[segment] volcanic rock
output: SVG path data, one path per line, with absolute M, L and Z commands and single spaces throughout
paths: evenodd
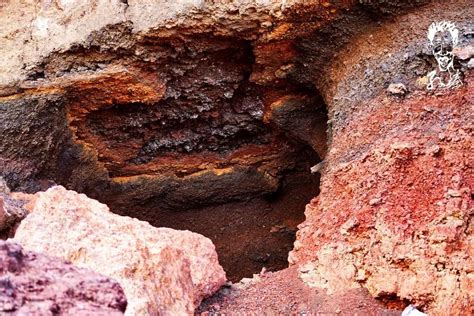
M 123 315 L 127 305 L 126 298 L 120 285 L 115 281 L 86 269 L 76 267 L 64 260 L 25 250 L 18 244 L 8 241 L 0 241 L 0 314 L 7 315 Z
M 14 231 L 19 222 L 26 216 L 28 212 L 25 208 L 26 201 L 22 199 L 14 198 L 11 196 L 0 192 L 0 238 L 5 239 L 9 237 L 13 237 Z
M 256 2 L 252 1 L 213 3 L 192 0 L 177 4 L 162 0 L 128 2 L 92 0 L 74 4 L 66 1 L 45 1 L 28 4 L 18 0 L 7 0 L 0 7 L 0 52 L 4 57 L 0 62 L 0 113 L 4 119 L 0 127 L 0 172 L 15 191 L 37 192 L 43 188 L 38 183 L 43 177 L 106 203 L 116 212 L 148 220 L 129 206 L 139 192 L 139 200 L 151 201 L 159 208 L 184 209 L 272 194 L 278 191 L 287 173 L 295 168 L 295 161 L 306 153 L 309 144 L 322 158 L 326 148 L 326 120 L 323 103 L 314 88 L 290 81 L 296 66 L 294 45 L 283 38 L 292 14 L 283 15 L 283 11 L 305 9 L 305 17 L 315 13 L 329 20 L 337 16 L 331 11 L 352 6 L 344 3 L 334 7 L 308 5 L 299 0 L 286 4 L 279 1 Z M 295 34 L 305 26 L 295 21 Z M 201 190 L 202 183 L 208 183 L 211 190 Z
M 225 274 L 218 262 L 217 255 L 211 241 L 203 236 L 187 231 L 178 231 L 166 228 L 155 228 L 145 222 L 111 213 L 107 206 L 78 193 L 56 186 L 38 194 L 32 213 L 18 227 L 14 240 L 22 244 L 25 248 L 64 258 L 81 267 L 85 267 L 114 278 L 120 282 L 123 287 L 128 299 L 127 315 L 190 314 L 203 298 L 212 294 L 225 282 Z
M 402 96 L 406 94 L 407 90 L 406 86 L 402 83 L 392 83 L 388 86 L 387 91 L 390 93 L 394 95 L 398 95 Z
M 298 266 L 300 278 L 309 286 L 326 289 L 329 294 L 343 293 L 354 289 L 365 288 L 375 297 L 387 304 L 397 304 L 403 309 L 410 303 L 429 315 L 466 315 L 474 313 L 473 207 L 472 190 L 474 183 L 473 170 L 472 129 L 474 97 L 474 77 L 472 71 L 464 72 L 464 87 L 430 94 L 422 87 L 416 87 L 416 78 L 429 72 L 432 66 L 423 68 L 419 61 L 413 62 L 413 53 L 422 50 L 426 42 L 426 31 L 422 28 L 404 28 L 416 19 L 418 25 L 430 25 L 435 15 L 455 22 L 460 29 L 468 29 L 473 23 L 465 18 L 472 14 L 472 8 L 464 10 L 464 3 L 459 2 L 454 9 L 446 5 L 433 4 L 417 10 L 416 14 L 400 16 L 384 28 L 360 34 L 358 40 L 345 45 L 333 62 L 335 66 L 321 77 L 318 69 L 308 69 L 314 81 L 326 87 L 323 94 L 328 103 L 331 126 L 331 142 L 321 174 L 321 194 L 312 200 L 305 211 L 306 221 L 300 225 L 294 248 L 289 257 L 290 262 Z M 390 80 L 403 81 L 412 93 L 404 98 L 392 98 L 387 95 L 383 85 Z M 363 65 L 363 67 L 348 67 L 348 65 Z M 317 47 L 309 46 L 308 51 Z M 386 52 L 391 52 L 393 59 Z
M 293 275 L 277 274 L 288 284 L 298 275 L 304 285 L 331 292 L 367 291 L 386 305 L 397 304 L 401 312 L 409 303 L 429 315 L 472 314 L 473 259 L 472 250 L 472 74 L 471 61 L 473 7 L 470 0 L 436 1 L 307 1 L 303 0 L 181 1 L 152 0 L 140 1 L 36 1 L 6 0 L 0 6 L 0 73 L 0 171 L 13 190 L 38 191 L 44 187 L 38 183 L 47 179 L 107 203 L 115 212 L 151 221 L 158 227 L 164 210 L 173 216 L 180 209 L 180 220 L 192 222 L 203 219 L 193 211 L 205 205 L 231 213 L 219 203 L 251 202 L 257 198 L 277 197 L 290 171 L 312 168 L 321 178 L 321 194 L 307 206 L 306 222 L 301 225 L 289 261 L 295 265 Z M 49 245 L 54 250 L 81 245 L 87 250 L 74 249 L 70 254 L 85 262 L 94 262 L 105 271 L 108 262 L 100 252 L 113 251 L 115 244 L 124 254 L 141 263 L 151 235 L 160 235 L 164 232 L 143 224 L 125 224 L 105 211 L 93 218 L 92 231 L 85 227 L 91 215 L 76 217 L 68 210 L 68 220 L 57 220 L 75 227 L 69 237 L 61 226 L 43 237 L 41 229 L 32 228 L 23 237 L 28 242 Z M 435 21 L 454 21 L 460 33 L 454 66 L 463 82 L 461 89 L 426 92 L 427 74 L 438 68 L 426 35 L 429 25 Z M 182 301 L 156 302 L 136 291 L 144 301 L 136 304 L 153 310 L 192 311 L 195 285 L 182 280 L 190 273 L 186 272 L 187 245 L 165 245 L 151 271 L 149 266 L 131 271 L 176 276 L 170 279 Z M 386 94 L 389 83 L 403 83 L 410 93 L 399 99 Z M 126 290 L 135 293 L 132 284 L 155 284 L 152 277 L 140 283 L 118 268 Z M 57 215 L 35 220 L 37 226 L 53 227 Z M 244 237 L 238 245 L 222 243 L 229 248 L 247 250 Z M 97 251 L 86 247 L 106 239 L 108 246 L 97 246 Z M 131 227 L 143 226 L 146 241 Z M 122 232 L 133 237 L 130 245 L 121 237 Z M 275 312 L 286 304 L 279 295 Z M 156 287 L 162 298 L 172 297 L 161 288 Z M 47 239 L 57 234 L 64 245 Z M 164 256 L 177 259 L 161 266 Z M 272 299 L 276 285 L 268 291 L 268 302 Z M 265 262 L 265 252 L 253 256 Z M 250 220 L 260 224 L 258 214 Z M 169 270 L 156 272 L 156 265 Z M 233 228 L 232 223 L 218 223 Z

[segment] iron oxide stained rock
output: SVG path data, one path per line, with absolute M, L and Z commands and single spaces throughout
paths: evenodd
M 426 29 L 433 20 L 453 20 L 461 30 L 472 28 L 472 6 L 465 9 L 465 2 L 460 1 L 455 4 L 432 4 L 398 18 L 386 28 L 361 34 L 339 52 L 333 67 L 322 78 L 332 78 L 323 94 L 328 101 L 328 110 L 331 123 L 331 141 L 321 175 L 320 195 L 306 207 L 306 221 L 300 225 L 293 251 L 289 254 L 289 261 L 299 267 L 299 277 L 312 287 L 326 289 L 330 295 L 364 287 L 375 298 L 406 306 L 408 302 L 430 315 L 470 315 L 474 313 L 473 207 L 472 190 L 474 183 L 473 170 L 472 131 L 474 96 L 474 77 L 472 71 L 464 71 L 463 87 L 456 89 L 430 93 L 425 87 L 415 88 L 416 77 L 429 71 L 433 67 L 410 65 L 406 71 L 411 55 L 426 47 Z M 384 82 L 398 82 L 405 82 L 410 93 L 403 98 L 394 98 L 384 91 Z M 407 27 L 415 20 L 421 28 Z M 460 36 L 465 46 L 469 39 Z M 322 77 L 315 71 L 315 81 Z M 364 64 L 361 68 L 346 66 Z M 397 78 L 404 73 L 406 78 Z
M 352 4 L 341 4 L 328 7 L 300 0 L 284 3 L 280 1 L 225 3 L 211 3 L 194 0 L 176 3 L 163 0 L 123 3 L 119 1 L 89 0 L 82 3 L 59 1 L 26 4 L 18 0 L 7 0 L 1 6 L 0 55 L 7 57 L 0 61 L 0 109 L 6 124 L 0 124 L 0 172 L 15 191 L 36 192 L 38 178 L 49 179 L 108 204 L 116 212 L 139 218 L 128 205 L 138 189 L 162 208 L 189 208 L 275 193 L 288 172 L 294 169 L 294 161 L 304 153 L 308 144 L 315 147 L 321 157 L 325 147 L 325 119 L 312 119 L 315 92 L 299 86 L 286 84 L 294 68 L 295 51 L 282 30 L 306 28 L 301 22 L 290 23 L 293 10 L 329 20 L 336 16 L 336 11 Z M 262 122 L 268 108 L 281 103 L 270 122 Z M 201 182 L 212 182 L 215 190 L 199 190 Z M 285 97 L 297 94 L 296 102 L 287 102 Z M 319 129 L 309 130 L 316 122 Z
M 187 231 L 178 231 L 167 228 L 156 228 L 145 222 L 111 213 L 107 206 L 76 192 L 67 190 L 59 185 L 39 193 L 31 214 L 24 219 L 18 228 L 14 239 L 26 248 L 66 259 L 81 267 L 86 267 L 100 273 L 114 278 L 120 282 L 127 296 L 128 304 L 126 315 L 192 314 L 203 298 L 216 292 L 226 280 L 224 271 L 219 264 L 215 247 L 209 239 L 201 235 Z
M 14 233 L 20 222 L 30 211 L 30 206 L 34 203 L 35 195 L 27 194 L 20 192 L 11 192 L 4 179 L 0 176 L 0 239 L 6 239 L 14 236 Z
M 119 283 L 113 280 L 86 269 L 79 268 L 59 258 L 50 257 L 42 254 L 24 250 L 19 244 L 9 241 L 0 241 L 0 315 L 117 315 L 123 315 L 127 305 L 126 297 Z

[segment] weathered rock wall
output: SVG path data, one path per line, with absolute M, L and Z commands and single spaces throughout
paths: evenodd
M 170 11 L 163 11 L 162 2 L 119 2 L 92 1 L 75 5 L 62 1 L 45 1 L 29 6 L 10 1 L 3 5 L 1 18 L 8 24 L 2 38 L 5 54 L 15 51 L 14 57 L 3 59 L 0 111 L 5 119 L 0 126 L 2 137 L 0 162 L 2 173 L 14 189 L 35 191 L 41 188 L 37 180 L 50 179 L 126 209 L 128 199 L 118 200 L 116 196 L 133 197 L 139 191 L 143 199 L 154 199 L 163 207 L 184 208 L 207 203 L 215 203 L 275 192 L 279 188 L 282 176 L 298 165 L 298 156 L 317 162 L 326 151 L 326 117 L 323 104 L 314 85 L 293 81 L 295 52 L 293 38 L 338 16 L 338 10 L 354 5 L 350 1 L 339 6 L 292 3 L 243 1 L 238 3 L 212 4 L 198 1 L 166 5 Z M 12 23 L 19 8 L 23 9 L 18 24 Z M 213 189 L 203 191 L 198 188 L 205 182 Z M 18 139 L 24 146 L 15 146 Z
M 341 46 L 331 63 L 320 63 L 317 49 L 318 37 L 304 42 L 300 49 L 309 52 L 305 64 L 315 67 L 306 71 L 308 79 L 317 82 L 327 103 L 331 130 L 331 141 L 322 170 L 320 195 L 307 206 L 305 223 L 301 224 L 290 260 L 300 266 L 300 276 L 308 285 L 327 289 L 330 293 L 343 292 L 349 289 L 363 287 L 382 300 L 396 300 L 415 303 L 431 315 L 460 315 L 472 313 L 473 300 L 472 219 L 473 214 L 472 191 L 474 180 L 472 169 L 472 128 L 474 104 L 473 76 L 467 65 L 468 60 L 456 60 L 456 66 L 464 75 L 464 86 L 458 89 L 432 93 L 426 91 L 426 74 L 437 67 L 427 45 L 426 31 L 433 20 L 454 20 L 460 30 L 460 47 L 472 47 L 472 6 L 451 2 L 442 4 L 432 4 L 379 26 L 366 26 L 366 31 L 351 38 L 350 42 Z M 385 91 L 390 83 L 403 83 L 409 91 L 404 95 L 393 96 Z

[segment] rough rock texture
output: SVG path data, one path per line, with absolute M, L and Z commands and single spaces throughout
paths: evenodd
M 41 179 L 50 179 L 111 204 L 114 211 L 146 219 L 155 210 L 137 211 L 131 206 L 150 202 L 159 209 L 186 209 L 277 193 L 286 174 L 311 162 L 322 175 L 321 195 L 308 206 L 306 222 L 301 227 L 290 261 L 298 266 L 300 276 L 308 285 L 345 292 L 362 286 L 379 299 L 402 304 L 415 303 L 423 310 L 442 315 L 447 309 L 454 314 L 467 314 L 472 303 L 472 165 L 472 60 L 468 48 L 472 43 L 474 8 L 469 0 L 437 1 L 379 0 L 341 1 L 178 1 L 86 1 L 78 5 L 68 1 L 44 1 L 33 4 L 14 0 L 2 2 L 0 18 L 3 61 L 0 92 L 0 171 L 12 188 L 39 191 Z M 465 86 L 449 93 L 426 93 L 426 74 L 437 67 L 425 33 L 433 20 L 455 20 L 460 30 L 456 64 Z M 386 93 L 395 84 L 403 88 L 403 93 Z
M 85 267 L 114 278 L 120 282 L 128 298 L 127 315 L 191 314 L 203 298 L 212 294 L 225 282 L 225 274 L 218 262 L 214 247 L 210 240 L 200 235 L 186 231 L 177 231 L 166 228 L 155 228 L 144 222 L 110 213 L 107 206 L 78 193 L 57 186 L 39 194 L 32 212 L 18 227 L 14 240 L 22 244 L 25 248 L 64 258 L 81 267 Z
M 400 310 L 386 308 L 380 301 L 373 299 L 366 289 L 355 289 L 334 295 L 329 295 L 322 289 L 309 288 L 298 277 L 298 270 L 294 266 L 281 271 L 261 273 L 251 278 L 246 278 L 235 284 L 226 285 L 213 297 L 204 301 L 197 311 L 232 315 L 236 314 L 243 315 L 253 314 L 264 315 L 370 315 L 400 316 Z
M 326 149 L 326 116 L 324 104 L 313 84 L 297 82 L 292 76 L 295 70 L 295 36 L 308 33 L 338 16 L 340 12 L 355 5 L 352 1 L 335 5 L 313 1 L 167 1 L 161 0 L 145 1 L 91 0 L 76 2 L 58 0 L 29 2 L 11 0 L 0 3 L 0 54 L 5 57 L 0 62 L 0 172 L 15 191 L 37 192 L 46 188 L 48 180 L 87 195 L 108 205 L 113 212 L 148 221 L 153 225 L 193 230 L 219 241 L 227 269 L 237 270 L 235 262 L 245 262 L 241 274 L 233 273 L 236 279 L 260 270 L 264 263 L 272 269 L 286 267 L 287 251 L 294 241 L 294 227 L 282 233 L 270 232 L 271 228 L 293 218 L 302 219 L 303 207 L 274 207 L 272 201 L 279 200 L 290 175 L 303 173 L 322 159 Z M 251 246 L 232 247 L 234 233 L 246 233 L 241 242 L 256 237 Z M 228 219 L 225 229 L 214 225 L 215 217 Z M 203 220 L 198 213 L 205 207 L 214 211 Z M 239 203 L 255 204 L 246 208 L 254 214 L 246 215 Z M 316 176 L 314 184 L 303 192 L 318 192 Z M 185 220 L 180 219 L 176 211 L 188 212 Z M 245 231 L 235 231 L 234 227 L 245 227 Z
M 127 301 L 123 291 L 119 284 L 115 281 L 86 269 L 78 268 L 58 258 L 53 258 L 42 254 L 26 251 L 18 244 L 11 242 L 0 241 L 0 314 L 5 315 L 114 315 L 123 315 L 127 305 Z
M 473 160 L 472 131 L 474 93 L 471 77 L 467 87 L 453 94 L 434 99 L 428 96 L 414 96 L 402 102 L 395 102 L 382 98 L 374 101 L 372 112 L 365 109 L 334 139 L 322 179 L 321 194 L 307 206 L 305 223 L 301 225 L 294 251 L 290 257 L 293 262 L 308 262 L 308 258 L 315 258 L 300 268 L 301 277 L 310 285 L 327 289 L 332 293 L 351 288 L 365 287 L 377 298 L 396 298 L 417 303 L 431 314 L 443 314 L 449 310 L 453 314 L 473 313 L 474 293 L 473 231 L 472 222 L 473 213 L 472 188 L 474 181 L 471 164 Z M 357 133 L 364 133 L 364 140 L 356 137 Z
M 27 214 L 26 210 L 23 207 L 24 202 L 17 200 L 13 199 L 8 195 L 0 193 L 0 238 L 5 239 L 9 237 L 13 237 L 13 235 L 15 228 L 18 224 Z
M 285 174 L 297 166 L 297 158 L 304 156 L 316 163 L 324 155 L 326 147 L 326 118 L 322 102 L 311 85 L 300 85 L 290 78 L 295 54 L 293 44 L 284 39 L 289 20 L 295 19 L 294 33 L 305 26 L 291 13 L 298 9 L 323 21 L 332 19 L 340 8 L 324 5 L 303 5 L 298 1 L 242 1 L 216 4 L 204 1 L 187 1 L 171 4 L 166 1 L 86 1 L 76 4 L 66 1 L 42 1 L 32 5 L 12 0 L 1 5 L 0 23 L 6 26 L 0 35 L 2 52 L 11 57 L 3 59 L 0 76 L 0 112 L 6 119 L 0 125 L 2 139 L 0 161 L 2 173 L 15 190 L 38 191 L 38 180 L 50 179 L 113 205 L 114 211 L 127 212 L 131 200 L 154 201 L 158 207 L 176 209 L 243 199 L 277 192 Z M 13 138 L 25 145 L 21 149 L 12 142 Z M 202 183 L 207 183 L 210 190 L 201 190 Z
M 474 313 L 473 207 L 472 188 L 474 184 L 472 164 L 474 160 L 473 139 L 474 82 L 472 72 L 458 60 L 456 66 L 464 76 L 464 86 L 456 90 L 428 93 L 423 85 L 418 85 L 429 70 L 436 67 L 419 59 L 426 49 L 426 29 L 433 19 L 455 20 L 460 31 L 460 46 L 473 45 L 471 36 L 473 7 L 460 3 L 433 4 L 395 19 L 385 25 L 354 37 L 341 49 L 333 61 L 333 67 L 307 69 L 308 77 L 325 87 L 323 95 L 328 105 L 331 124 L 331 141 L 322 170 L 320 195 L 307 206 L 305 222 L 300 225 L 294 248 L 288 260 L 298 265 L 300 277 L 310 286 L 327 289 L 330 294 L 361 287 L 366 288 L 374 297 L 389 301 L 412 302 L 431 315 L 465 315 Z M 409 92 L 405 97 L 393 96 L 385 91 L 390 83 L 404 83 Z M 308 51 L 316 48 L 309 40 L 303 49 Z M 410 27 L 414 20 L 420 29 Z M 320 77 L 320 71 L 325 71 L 326 77 Z M 432 60 L 427 53 L 426 61 Z
M 10 190 L 4 180 L 0 177 L 0 239 L 6 239 L 9 237 L 13 237 L 15 230 L 19 223 L 28 213 L 28 204 L 32 198 L 32 196 L 27 194 L 15 193 L 10 194 Z

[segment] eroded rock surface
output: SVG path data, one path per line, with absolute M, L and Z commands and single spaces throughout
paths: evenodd
M 9 237 L 13 237 L 13 233 L 15 228 L 20 221 L 28 214 L 23 207 L 23 202 L 13 199 L 9 196 L 0 192 L 0 236 L 3 240 Z
M 471 57 L 473 7 L 469 1 L 339 1 L 335 4 L 322 1 L 241 1 L 237 2 L 183 1 L 171 4 L 160 0 L 116 2 L 93 0 L 75 6 L 67 1 L 45 1 L 32 4 L 11 0 L 0 6 L 12 15 L 1 14 L 4 66 L 0 78 L 0 113 L 5 119 L 0 122 L 0 170 L 12 187 L 37 192 L 41 179 L 50 179 L 114 205 L 114 211 L 143 218 L 155 216 L 154 208 L 138 212 L 131 206 L 150 202 L 155 208 L 171 210 L 188 209 L 277 193 L 286 174 L 311 162 L 322 175 L 321 196 L 307 207 L 307 221 L 301 227 L 290 261 L 298 266 L 300 276 L 307 285 L 321 287 L 331 292 L 366 288 L 377 298 L 405 305 L 410 301 L 433 314 L 465 314 L 472 305 L 472 165 L 472 61 Z M 446 94 L 426 94 L 426 74 L 437 67 L 425 33 L 433 20 L 454 20 L 461 31 L 455 67 L 460 71 L 464 87 Z
M 226 3 L 191 1 L 169 4 L 165 1 L 128 2 L 88 1 L 76 5 L 63 1 L 45 1 L 29 5 L 12 0 L 2 5 L 1 23 L 9 26 L 0 34 L 6 55 L 13 55 L 2 60 L 0 111 L 6 119 L 0 130 L 5 140 L 1 145 L 2 173 L 14 189 L 37 191 L 39 179 L 50 179 L 114 206 L 114 211 L 125 213 L 138 192 L 142 201 L 152 200 L 160 208 L 183 209 L 276 193 L 285 174 L 297 167 L 298 157 L 304 156 L 317 162 L 324 155 L 326 147 L 326 118 L 323 105 L 314 86 L 298 83 L 291 78 L 296 54 L 292 42 L 285 39 L 286 29 L 297 35 L 304 27 L 304 23 L 291 15 L 299 9 L 305 16 L 314 15 L 324 21 L 333 19 L 338 11 L 352 5 L 307 5 L 300 1 L 285 3 L 279 1 Z M 19 140 L 29 149 L 18 148 L 7 139 Z M 208 183 L 211 190 L 200 190 L 201 183 Z M 21 24 L 11 23 L 17 14 Z
M 474 158 L 472 149 L 474 97 L 473 75 L 461 61 L 456 60 L 456 66 L 464 76 L 462 88 L 428 93 L 425 86 L 418 84 L 432 66 L 417 59 L 426 48 L 426 28 L 435 19 L 455 20 L 460 31 L 460 47 L 466 47 L 473 44 L 469 32 L 473 25 L 466 17 L 472 15 L 472 9 L 451 3 L 442 5 L 431 5 L 395 19 L 383 27 L 360 35 L 347 44 L 334 61 L 334 68 L 327 67 L 327 77 L 319 77 L 320 69 L 307 70 L 311 77 L 325 86 L 324 96 L 328 104 L 331 123 L 331 142 L 322 170 L 320 195 L 307 206 L 305 221 L 300 227 L 290 261 L 299 266 L 299 276 L 310 286 L 327 289 L 329 293 L 338 293 L 361 287 L 368 289 L 373 296 L 387 302 L 412 303 L 431 315 L 464 315 L 473 313 L 474 294 L 473 228 L 472 223 L 473 211 L 472 188 L 474 184 L 472 165 Z M 390 94 L 385 90 L 393 82 L 404 84 L 407 88 L 404 96 Z M 415 19 L 420 28 L 411 29 L 407 28 Z M 308 41 L 305 49 L 309 50 L 315 47 Z M 350 68 L 346 65 L 362 65 Z
M 211 241 L 203 236 L 187 231 L 177 231 L 166 228 L 155 228 L 144 222 L 110 213 L 107 206 L 78 193 L 56 186 L 43 193 L 39 193 L 31 214 L 21 222 L 14 239 L 28 249 L 64 258 L 81 267 L 85 267 L 114 278 L 120 282 L 123 287 L 128 299 L 127 315 L 191 314 L 203 298 L 212 294 L 225 282 L 225 274 L 218 262 L 217 255 Z
M 373 101 L 373 111 L 363 110 L 334 140 L 322 180 L 321 194 L 308 205 L 306 212 L 307 221 L 302 224 L 291 260 L 308 262 L 300 268 L 300 276 L 310 285 L 327 289 L 332 293 L 351 288 L 365 287 L 376 297 L 383 298 L 396 297 L 417 303 L 430 313 L 442 315 L 448 310 L 453 314 L 472 313 L 473 294 L 473 243 L 472 226 L 473 206 L 471 191 L 474 179 L 470 165 L 473 160 L 471 125 L 473 118 L 474 91 L 470 85 L 454 94 L 441 97 L 412 96 L 409 101 L 395 102 L 382 98 Z M 364 134 L 364 139 L 357 137 L 357 133 Z M 356 126 L 365 126 L 359 132 Z
M 270 233 L 271 227 L 296 218 L 301 219 L 303 210 L 300 206 L 271 212 L 275 200 L 279 200 L 289 182 L 321 160 L 326 150 L 326 114 L 323 102 L 313 84 L 298 82 L 293 76 L 298 55 L 295 47 L 296 37 L 310 33 L 355 5 L 352 1 L 336 4 L 301 1 L 246 1 L 214 3 L 210 1 L 113 1 L 89 0 L 78 3 L 57 0 L 25 3 L 17 0 L 2 1 L 0 19 L 0 50 L 5 59 L 0 60 L 0 172 L 15 191 L 37 192 L 45 189 L 45 180 L 50 180 L 107 204 L 113 212 L 147 221 L 154 225 L 197 231 L 220 242 L 226 268 L 236 271 L 235 262 L 245 262 L 241 273 L 249 276 L 266 264 L 275 269 L 286 266 L 286 253 L 294 238 L 294 228 L 283 234 Z M 232 247 L 234 228 L 243 226 L 249 233 L 241 240 L 260 239 L 251 246 Z M 224 230 L 214 224 L 214 215 L 231 221 Z M 214 211 L 203 220 L 197 212 L 205 208 Z M 238 203 L 254 203 L 245 207 L 254 213 L 247 216 Z M 188 212 L 185 221 L 176 216 L 176 211 Z M 313 187 L 302 192 L 317 192 L 317 177 Z M 243 276 L 234 272 L 234 279 Z M 303 176 L 302 187 L 308 181 Z M 253 215 L 264 219 L 255 221 Z
M 121 287 L 116 281 L 86 269 L 78 268 L 64 260 L 25 250 L 19 245 L 10 241 L 0 241 L 0 314 L 6 315 L 123 315 L 127 305 L 126 297 Z
M 10 190 L 3 178 L 0 177 L 0 239 L 6 239 L 9 237 L 13 237 L 15 230 L 19 223 L 28 213 L 28 203 L 32 198 L 32 196 L 27 194 L 15 193 L 11 194 Z

